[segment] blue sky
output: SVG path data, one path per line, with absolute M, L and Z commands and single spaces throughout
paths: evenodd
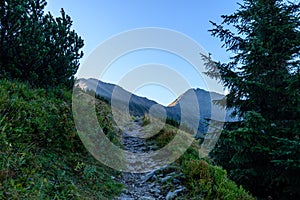
M 238 7 L 237 2 L 241 2 L 241 0 L 213 0 L 207 1 L 195 0 L 188 1 L 174 0 L 91 0 L 49 0 L 46 10 L 51 12 L 54 16 L 58 16 L 62 7 L 73 20 L 73 27 L 76 31 L 85 41 L 85 46 L 83 49 L 85 55 L 81 62 L 82 64 L 88 59 L 90 54 L 102 43 L 113 36 L 129 30 L 147 27 L 156 27 L 173 30 L 188 36 L 202 46 L 204 50 L 212 54 L 213 58 L 220 61 L 227 61 L 230 54 L 221 48 L 221 43 L 218 38 L 213 38 L 207 30 L 212 28 L 209 20 L 219 23 L 223 14 L 232 14 Z M 118 84 L 122 76 L 141 65 L 145 64 L 154 63 L 166 65 L 182 75 L 189 83 L 192 88 L 200 88 L 207 89 L 203 80 L 202 75 L 196 74 L 192 66 L 184 60 L 175 55 L 165 52 L 154 50 L 143 50 L 124 55 L 114 62 L 110 66 L 100 78 L 93 70 L 85 70 L 84 78 L 88 77 L 99 78 L 104 81 Z M 171 90 L 173 86 L 154 84 L 138 86 L 134 92 L 139 95 L 147 97 L 165 105 L 173 101 L 179 95 Z M 211 90 L 222 92 L 219 87 Z

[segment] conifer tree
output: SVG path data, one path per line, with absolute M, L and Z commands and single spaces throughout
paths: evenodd
M 59 85 L 72 86 L 75 74 L 79 66 L 79 60 L 84 54 L 79 50 L 84 46 L 83 41 L 71 27 L 73 22 L 70 17 L 61 9 L 61 17 L 55 18 L 49 13 L 45 15 L 44 10 L 46 4 L 46 0 L 5 0 L 0 2 L 0 44 L 1 48 L 0 53 L 0 78 L 17 79 L 29 82 L 32 86 L 53 87 Z
M 215 62 L 210 57 L 206 57 L 208 70 L 207 75 L 221 80 L 229 92 L 227 96 L 227 107 L 235 109 L 235 115 L 240 116 L 241 122 L 227 123 L 219 141 L 215 149 L 211 155 L 217 164 L 223 165 L 229 172 L 232 179 L 243 185 L 254 194 L 260 197 L 278 199 L 299 199 L 300 176 L 300 74 L 300 20 L 299 3 L 293 3 L 281 0 L 244 0 L 237 11 L 230 15 L 222 16 L 223 21 L 220 25 L 212 22 L 214 28 L 210 30 L 213 36 L 220 38 L 227 50 L 234 54 L 228 63 Z

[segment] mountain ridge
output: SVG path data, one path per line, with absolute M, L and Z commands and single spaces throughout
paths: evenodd
M 82 79 L 78 79 L 76 85 L 85 90 L 92 90 L 99 96 L 115 106 L 119 106 L 120 110 L 128 111 L 131 115 L 138 116 L 143 116 L 148 113 L 153 106 L 157 105 L 165 109 L 168 118 L 172 119 L 179 122 L 183 119 L 185 119 L 186 124 L 194 128 L 195 122 L 194 119 L 200 119 L 195 123 L 200 123 L 197 131 L 203 134 L 207 131 L 207 119 L 211 119 L 217 121 L 237 121 L 237 119 L 230 117 L 231 112 L 213 103 L 216 100 L 220 100 L 226 96 L 219 93 L 206 91 L 206 90 L 198 88 L 192 88 L 183 93 L 167 106 L 162 105 L 153 100 L 133 94 L 120 86 L 110 83 L 108 83 L 92 78 L 87 79 L 83 78 Z M 182 108 L 185 108 L 185 114 L 182 113 Z
M 203 91 L 208 92 L 212 95 L 220 96 L 224 97 L 225 95 L 222 94 L 217 92 L 212 91 L 208 91 L 204 89 L 198 88 L 191 88 L 187 90 L 176 98 L 176 99 L 171 102 L 166 106 L 163 105 L 152 99 L 149 99 L 149 98 L 137 95 L 123 88 L 123 87 L 116 84 L 102 81 L 95 78 L 81 78 L 77 80 L 80 81 L 90 81 L 97 82 L 97 85 L 99 81 L 101 85 L 102 84 L 108 85 L 112 87 L 116 86 L 116 87 L 120 88 L 125 91 L 141 98 L 148 99 L 146 100 L 152 101 L 165 107 L 171 107 L 176 105 L 176 104 L 182 96 L 186 93 L 191 90 L 195 91 L 199 91 L 199 90 Z M 80 88 L 83 89 L 90 88 L 85 85 L 79 82 L 75 85 L 81 85 Z

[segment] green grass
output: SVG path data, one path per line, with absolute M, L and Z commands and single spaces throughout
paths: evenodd
M 253 200 L 254 198 L 246 191 L 242 187 L 237 185 L 232 181 L 228 177 L 226 171 L 220 167 L 212 165 L 209 158 L 199 158 L 199 141 L 195 141 L 179 159 L 174 163 L 173 163 L 166 169 L 161 173 L 167 174 L 173 172 L 177 175 L 182 174 L 181 176 L 173 177 L 181 181 L 181 185 L 185 187 L 186 189 L 184 193 L 177 197 L 177 199 L 185 199 L 216 200 L 214 199 L 223 200 Z M 167 144 L 175 137 L 177 129 L 167 124 L 157 135 L 151 138 L 148 142 L 152 144 L 156 144 L 157 148 L 161 148 Z M 170 181 L 165 182 L 163 187 L 165 191 L 175 190 L 175 187 L 171 178 Z
M 92 157 L 85 149 L 77 134 L 73 121 L 71 109 L 71 92 L 64 89 L 45 90 L 41 89 L 33 89 L 22 83 L 0 80 L 0 195 L 0 199 L 111 199 L 119 195 L 123 186 L 115 181 L 112 177 L 120 174 L 103 165 Z M 184 195 L 177 199 L 253 199 L 245 190 L 228 179 L 226 171 L 219 167 L 211 165 L 209 159 L 199 159 L 198 144 L 194 142 L 189 149 L 174 163 L 164 171 L 175 172 L 176 176 L 187 189 Z M 105 102 L 96 100 L 96 110 L 99 123 L 107 136 L 114 144 L 121 145 L 119 139 L 119 133 L 112 121 L 111 110 Z M 157 148 L 161 148 L 171 141 L 176 134 L 176 128 L 167 124 L 156 136 L 150 138 L 149 142 L 156 144 Z M 167 180 L 163 189 L 172 188 L 172 182 Z M 144 118 L 143 122 L 145 127 L 149 119 Z
M 146 126 L 151 123 L 150 117 L 146 115 L 144 115 L 142 119 L 142 126 Z
M 51 90 L 37 89 L 32 89 L 27 85 L 22 83 L 0 80 L 0 189 L 0 199 L 110 199 L 119 195 L 123 186 L 112 179 L 117 173 L 103 165 L 93 158 L 85 149 L 78 136 L 73 123 L 71 108 L 71 92 L 64 89 L 55 89 Z M 98 110 L 98 115 L 99 123 L 104 127 L 108 136 L 116 143 L 118 142 L 113 136 L 116 131 L 110 119 L 111 115 L 110 110 L 105 103 L 100 102 L 97 104 Z

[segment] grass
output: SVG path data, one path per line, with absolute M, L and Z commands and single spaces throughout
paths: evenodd
M 183 192 L 175 199 L 194 199 L 213 200 L 217 199 L 224 200 L 252 200 L 254 199 L 249 193 L 229 179 L 225 170 L 218 166 L 212 165 L 209 158 L 199 158 L 199 141 L 195 140 L 192 144 L 182 156 L 161 173 L 166 174 L 173 173 L 176 177 L 169 178 L 171 179 L 165 182 L 163 188 L 165 192 L 176 189 L 176 186 L 172 180 L 176 179 L 181 181 L 179 183 L 187 189 Z M 176 128 L 166 124 L 164 128 L 155 136 L 147 140 L 151 144 L 156 144 L 158 149 L 163 147 L 173 139 L 177 133 Z
M 116 172 L 103 165 L 92 157 L 85 149 L 78 136 L 73 123 L 71 108 L 71 92 L 64 89 L 55 89 L 47 91 L 43 89 L 32 89 L 27 85 L 22 83 L 0 80 L 0 93 L 1 97 L 0 102 L 0 199 L 111 199 L 120 194 L 123 186 L 115 181 L 112 177 L 117 175 Z M 117 133 L 110 119 L 111 115 L 110 111 L 106 104 L 99 102 L 97 105 L 99 111 L 97 111 L 99 122 L 105 129 L 108 136 L 116 143 L 119 142 L 113 138 L 113 134 Z
M 150 124 L 151 122 L 150 117 L 146 115 L 144 115 L 142 119 L 142 126 L 146 126 Z
M 0 80 L 0 199 L 112 199 L 120 194 L 123 186 L 115 181 L 113 177 L 120 174 L 103 165 L 92 157 L 84 147 L 74 126 L 71 108 L 71 92 L 62 88 L 53 90 L 33 89 L 23 83 Z M 226 171 L 219 167 L 211 165 L 209 159 L 199 159 L 198 142 L 194 142 L 180 158 L 161 173 L 175 172 L 174 178 L 178 179 L 186 189 L 184 195 L 176 197 L 179 199 L 254 199 L 243 188 L 239 187 L 227 177 Z M 96 100 L 96 111 L 99 123 L 107 136 L 114 144 L 121 146 L 120 139 L 120 133 L 113 122 L 111 110 L 104 101 Z M 177 133 L 177 129 L 171 125 L 166 125 L 159 133 L 147 140 L 160 148 L 171 142 Z M 164 183 L 163 191 L 170 190 L 174 185 L 171 179 Z M 150 122 L 146 117 L 143 121 L 145 128 Z

